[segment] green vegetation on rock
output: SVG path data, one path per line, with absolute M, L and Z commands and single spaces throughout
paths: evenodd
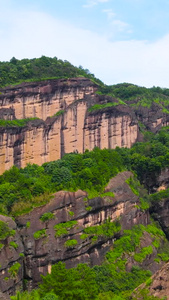
M 33 235 L 34 239 L 37 240 L 43 238 L 47 236 L 46 231 L 46 229 L 41 229 L 43 230 L 36 231 Z
M 0 119 L 0 127 L 23 127 L 27 125 L 30 121 L 38 120 L 38 118 L 28 118 L 26 119 L 22 119 L 12 120 L 8 120 Z
M 9 273 L 11 278 L 16 278 L 18 274 L 19 270 L 21 266 L 20 263 L 17 262 L 15 263 L 10 267 L 8 271 Z
M 2 221 L 0 221 L 0 240 L 4 240 L 8 237 L 10 236 L 14 236 L 15 234 L 15 230 L 11 230 L 7 224 L 8 223 L 6 223 Z
M 17 249 L 18 248 L 18 244 L 13 241 L 12 240 L 9 244 L 12 248 Z
M 69 239 L 71 240 L 67 240 L 64 244 L 65 247 L 68 248 L 74 248 L 78 243 L 76 239 Z
M 47 212 L 43 214 L 40 218 L 40 219 L 42 222 L 46 222 L 54 218 L 54 217 L 53 213 L 49 212 Z
M 60 237 L 64 235 L 67 235 L 68 234 L 68 230 L 69 230 L 74 227 L 74 226 L 78 224 L 79 223 L 75 220 L 71 220 L 73 221 L 69 221 L 64 223 L 55 224 L 57 225 L 54 226 L 55 232 L 56 230 L 55 237 Z
M 84 234 L 88 235 L 88 236 L 93 238 L 94 237 L 96 238 L 101 237 L 105 237 L 109 238 L 113 237 L 116 233 L 120 232 L 121 228 L 121 226 L 118 220 L 114 222 L 111 222 L 110 219 L 107 219 L 103 224 L 94 226 L 87 227 L 83 230 Z

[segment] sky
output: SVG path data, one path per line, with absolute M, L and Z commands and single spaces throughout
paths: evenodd
M 37 58 L 43 55 L 51 57 L 55 56 L 59 59 L 66 60 L 76 66 L 81 66 L 85 69 L 89 69 L 91 73 L 101 80 L 106 84 L 113 84 L 126 82 L 148 87 L 157 86 L 169 88 L 169 0 L 44 0 L 0 0 L 0 61 L 9 61 L 13 56 L 18 59 L 29 58 Z

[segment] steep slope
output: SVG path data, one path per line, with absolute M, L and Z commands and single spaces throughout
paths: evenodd
M 145 294 L 154 296 L 155 297 L 159 297 L 160 299 L 164 299 L 168 300 L 169 298 L 169 283 L 168 279 L 169 273 L 169 262 L 168 262 L 148 280 L 147 284 L 143 284 L 139 286 L 133 294 L 135 298 L 133 299 L 144 299 L 144 296 Z
M 80 79 L 44 81 L 40 83 L 27 83 L 14 88 L 8 88 L 1 91 L 0 99 L 1 101 L 1 116 L 6 120 L 1 122 L 0 133 L 0 152 L 1 174 L 13 165 L 20 167 L 25 167 L 27 163 L 36 163 L 40 165 L 48 161 L 52 161 L 61 158 L 65 153 L 76 152 L 82 153 L 87 149 L 92 150 L 96 145 L 100 148 L 130 147 L 138 139 L 138 126 L 136 118 L 131 109 L 124 105 L 119 105 L 118 100 L 108 96 L 93 95 L 97 88 L 89 79 L 82 78 Z M 28 119 L 26 124 L 19 119 L 32 117 L 41 119 L 32 120 Z M 95 105 L 99 103 L 99 110 L 95 108 Z M 14 119 L 17 118 L 18 124 Z M 90 111 L 90 107 L 94 108 Z
M 131 190 L 128 184 L 124 181 L 133 174 L 130 172 L 124 172 L 111 179 L 106 189 L 105 196 L 90 199 L 88 199 L 86 192 L 78 191 L 74 193 L 61 191 L 55 194 L 53 199 L 47 204 L 35 209 L 28 214 L 16 218 L 15 222 L 8 217 L 0 216 L 0 220 L 8 224 L 10 230 L 14 229 L 17 230 L 13 234 L 9 233 L 6 238 L 1 240 L 0 271 L 0 291 L 5 292 L 12 293 L 18 286 L 22 286 L 23 279 L 27 279 L 27 284 L 29 288 L 35 287 L 40 280 L 40 274 L 45 274 L 50 271 L 52 265 L 61 260 L 66 262 L 67 267 L 72 267 L 81 262 L 86 262 L 91 265 L 100 264 L 104 259 L 105 253 L 113 246 L 113 241 L 121 235 L 124 229 L 131 229 L 133 225 L 141 224 L 146 225 L 150 222 L 148 212 L 139 209 L 139 198 Z M 19 266 L 11 273 L 11 266 Z

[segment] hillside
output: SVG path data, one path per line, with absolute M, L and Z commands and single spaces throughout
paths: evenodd
M 84 70 L 82 66 L 78 67 L 73 66 L 70 62 L 61 60 L 56 57 L 52 58 L 44 56 L 40 57 L 42 58 L 26 59 L 19 60 L 13 57 L 9 62 L 0 62 L 0 87 L 11 85 L 15 85 L 24 82 L 31 82 L 40 81 L 48 79 L 61 79 L 65 78 L 66 79 L 76 77 L 84 77 L 89 78 L 95 81 L 99 84 L 103 84 L 100 80 L 95 78 L 94 74 L 91 74 L 89 70 L 85 69 Z
M 169 90 L 155 87 L 149 89 L 126 83 L 109 86 L 105 85 L 86 69 L 75 67 L 68 62 L 42 56 L 38 59 L 25 59 L 20 61 L 14 58 L 9 62 L 0 63 L 0 194 L 0 290 L 5 298 L 9 296 L 14 300 L 73 300 L 131 300 L 142 299 L 153 300 L 168 297 L 168 272 L 169 248 L 169 134 Z M 163 291 L 160 296 L 159 277 L 164 273 Z

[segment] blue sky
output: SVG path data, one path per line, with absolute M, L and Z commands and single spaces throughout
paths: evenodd
M 31 0 L 27 1 L 15 0 L 0 0 L 0 61 L 8 61 L 14 56 L 19 59 L 39 57 L 43 55 L 52 57 L 55 56 L 61 59 L 66 60 L 77 66 L 81 65 L 88 69 L 104 82 L 108 84 L 113 84 L 123 82 L 129 82 L 143 86 L 149 87 L 154 86 L 169 87 L 169 78 L 168 74 L 169 64 L 169 0 L 78 0 Z

